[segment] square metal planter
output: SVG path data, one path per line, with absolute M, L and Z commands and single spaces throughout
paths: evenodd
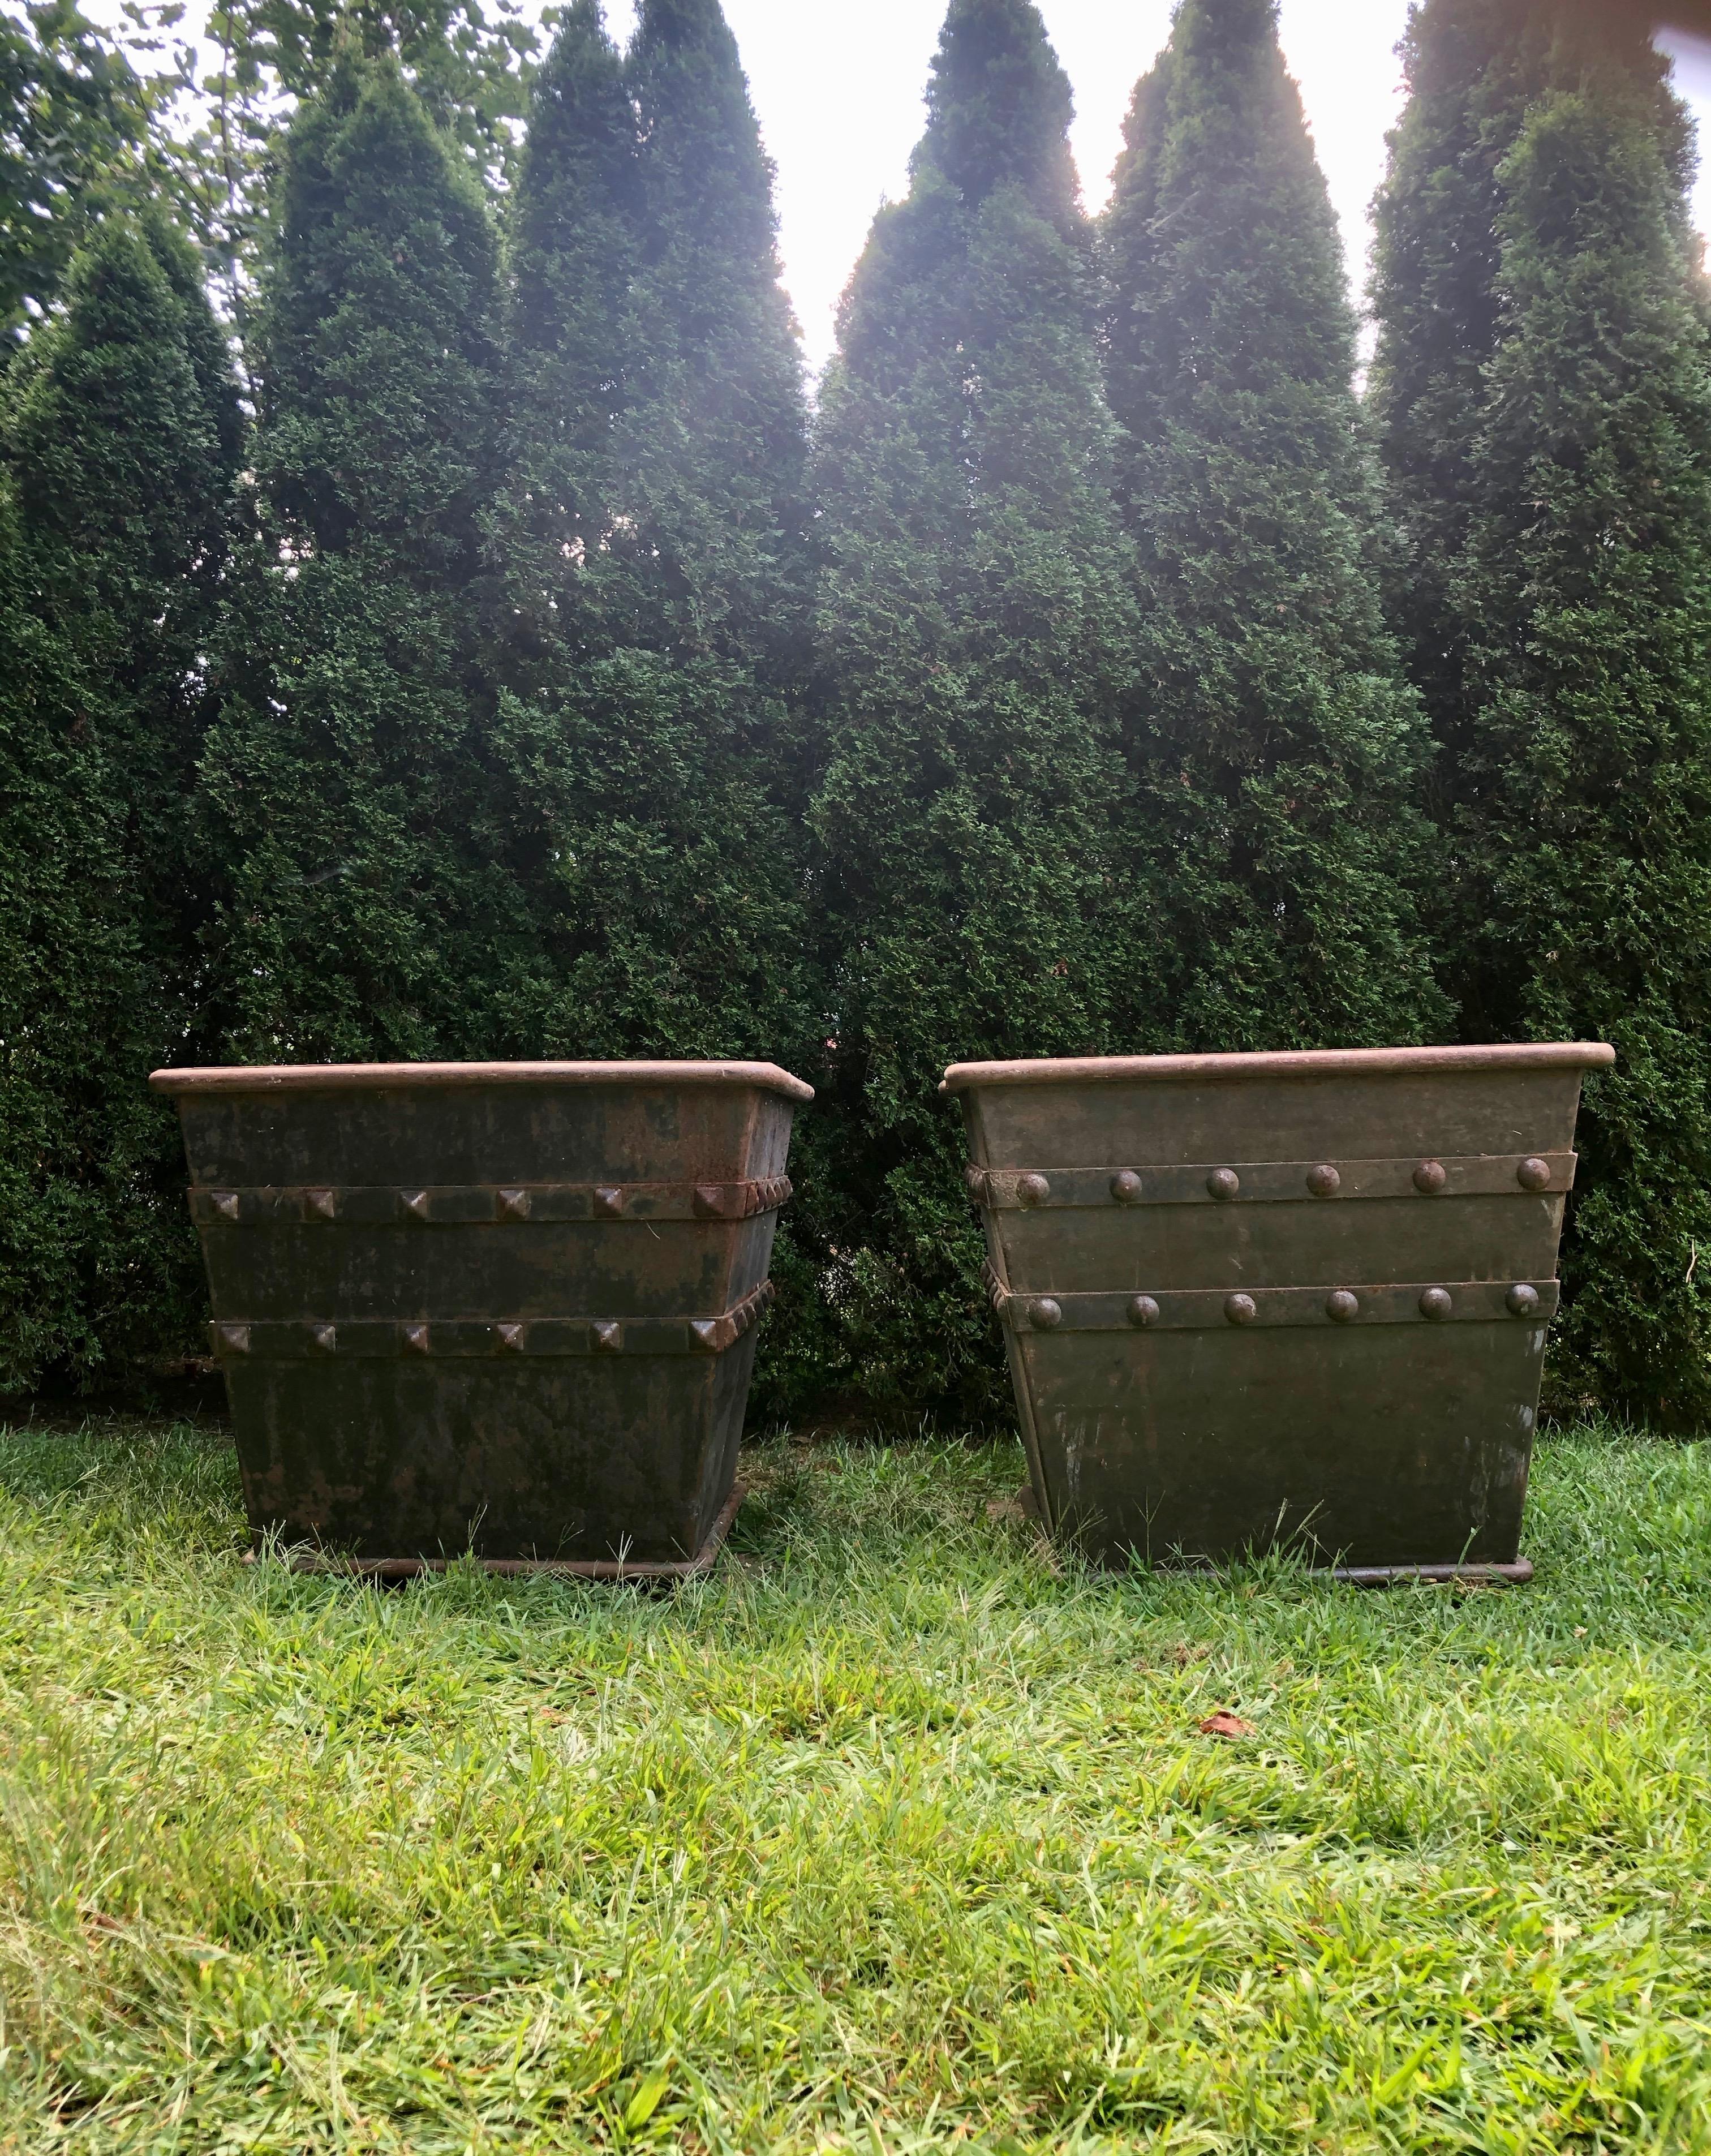
M 778 1209 L 791 1194 L 785 1172 L 794 1109 L 812 1090 L 771 1064 L 610 1063 L 272 1066 L 157 1071 L 151 1083 L 177 1100 L 213 1309 L 213 1347 L 226 1378 L 252 1530 L 325 1548 L 336 1562 L 392 1576 L 438 1566 L 466 1554 L 507 1570 L 545 1566 L 602 1576 L 674 1575 L 708 1563 L 735 1510 L 734 1476 Z
M 1101 1562 L 1214 1562 L 1283 1546 L 1353 1577 L 1531 1575 L 1518 1548 L 1547 1327 L 1559 1298 L 1555 1275 L 1581 1075 L 1615 1060 L 1606 1045 L 1575 1044 L 974 1063 L 950 1066 L 943 1089 L 961 1097 L 970 1140 L 969 1185 L 986 1228 L 989 1288 L 1001 1320 L 1037 1506 L 1053 1531 Z

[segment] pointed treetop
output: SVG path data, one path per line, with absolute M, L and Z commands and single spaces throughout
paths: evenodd
M 927 90 L 928 126 L 910 165 L 913 174 L 925 163 L 934 165 L 971 205 L 979 203 L 1007 182 L 1021 186 L 1038 208 L 1060 223 L 1073 215 L 1078 203 L 1077 182 L 1067 136 L 1073 109 L 1069 82 L 1048 41 L 1042 18 L 1032 0 L 950 0 Z
M 638 108 L 648 208 L 658 244 L 704 244 L 772 267 L 776 226 L 771 198 L 774 169 L 762 146 L 735 40 L 717 0 L 643 0 L 628 59 L 627 76 Z

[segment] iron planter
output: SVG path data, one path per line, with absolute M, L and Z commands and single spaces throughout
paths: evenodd
M 710 1563 L 735 1509 L 735 1470 L 778 1209 L 791 1194 L 785 1172 L 793 1111 L 812 1089 L 770 1064 L 618 1062 L 301 1065 L 157 1071 L 151 1083 L 177 1099 L 213 1305 L 212 1342 L 228 1388 L 251 1527 L 383 1575 L 408 1574 L 470 1553 L 496 1569 L 546 1566 L 602 1576 L 684 1573 Z
M 1360 1579 L 1472 1572 L 1529 1578 L 1519 1542 L 1547 1326 L 1559 1301 L 1555 1268 L 1581 1074 L 1613 1062 L 1609 1046 L 1578 1044 L 974 1063 L 950 1066 L 943 1089 L 961 1096 L 972 1158 L 968 1180 L 986 1229 L 989 1289 L 1001 1320 L 1037 1507 L 1053 1531 L 1101 1561 L 1213 1562 L 1283 1546 Z

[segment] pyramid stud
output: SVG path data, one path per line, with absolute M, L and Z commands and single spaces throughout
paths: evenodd
M 212 1194 L 212 1207 L 213 1211 L 219 1218 L 236 1222 L 239 1214 L 239 1199 L 235 1192 L 219 1191 Z
M 406 1326 L 404 1335 L 404 1344 L 408 1352 L 425 1356 L 430 1353 L 429 1327 L 424 1322 Z
M 429 1194 L 425 1189 L 403 1194 L 402 1203 L 407 1213 L 418 1220 L 425 1222 L 429 1219 Z
M 503 1188 L 497 1193 L 497 1214 L 499 1219 L 519 1220 L 528 1219 L 530 1209 L 530 1193 L 521 1188 Z
M 311 1331 L 313 1342 L 315 1347 L 323 1353 L 336 1352 L 337 1342 L 336 1327 L 331 1323 L 320 1323 L 312 1327 Z
M 696 1343 L 704 1349 L 716 1350 L 719 1345 L 720 1321 L 690 1321 L 690 1332 Z
M 222 1323 L 216 1327 L 218 1343 L 220 1348 L 234 1354 L 245 1354 L 250 1351 L 250 1327 L 245 1323 Z
M 699 1185 L 695 1187 L 693 1197 L 693 1209 L 698 1218 L 719 1218 L 724 1211 L 724 1194 L 720 1186 Z
M 601 1187 L 593 1191 L 592 1210 L 596 1219 L 615 1219 L 622 1216 L 624 1205 L 624 1192 L 621 1187 Z
M 525 1327 L 521 1323 L 510 1322 L 499 1324 L 496 1328 L 499 1348 L 504 1353 L 521 1353 L 524 1348 L 525 1337 Z
M 597 1322 L 593 1327 L 594 1344 L 597 1351 L 616 1352 L 622 1348 L 622 1325 L 617 1322 Z
M 326 1221 L 334 1220 L 336 1214 L 336 1192 L 329 1188 L 312 1188 L 305 1191 L 305 1204 L 308 1218 Z

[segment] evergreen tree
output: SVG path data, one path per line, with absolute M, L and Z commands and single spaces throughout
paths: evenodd
M 537 80 L 513 218 L 507 471 L 495 520 L 507 599 L 499 649 L 498 736 L 518 808 L 510 847 L 540 941 L 540 963 L 507 1009 L 509 1039 L 530 1053 L 767 1057 L 801 1068 L 818 1039 L 806 906 L 799 701 L 811 583 L 804 485 L 806 429 L 799 356 L 778 276 L 771 181 L 735 44 L 715 0 L 647 0 L 626 69 L 590 0 L 574 0 Z M 786 1238 L 777 1257 L 790 1321 L 810 1297 Z
M 1181 0 L 1165 52 L 1135 93 L 1105 229 L 1109 395 L 1122 429 L 1118 494 L 1136 549 L 1145 804 L 1172 865 L 1159 928 L 1176 976 L 1171 999 L 1173 1046 L 1231 1050 L 1418 1040 L 1447 1023 L 1407 891 L 1427 827 L 1416 802 L 1426 735 L 1381 618 L 1372 575 L 1375 501 L 1353 392 L 1354 335 L 1334 217 L 1276 35 L 1276 0 Z
M 1452 832 L 1460 858 L 1452 931 L 1471 1038 L 1604 1037 L 1617 1047 L 1617 1068 L 1589 1085 L 1564 1274 L 1569 1306 L 1556 1358 L 1560 1382 L 1667 1426 L 1702 1428 L 1711 1415 L 1711 1305 L 1698 1254 L 1711 1246 L 1711 956 L 1704 931 L 1711 913 L 1711 382 L 1686 192 L 1693 161 L 1687 121 L 1646 41 L 1599 26 L 1595 44 L 1571 43 L 1569 25 L 1555 46 L 1550 75 L 1499 170 L 1500 318 L 1476 449 L 1478 484 L 1463 547 L 1447 567 L 1449 607 L 1468 624 L 1465 692 L 1472 716 L 1456 762 Z
M 390 61 L 345 58 L 324 97 L 305 104 L 294 121 L 280 183 L 274 258 L 260 302 L 257 526 L 219 642 L 222 711 L 203 771 L 211 851 L 230 866 L 218 962 L 229 1047 L 249 1060 L 492 1053 L 493 1009 L 527 955 L 528 935 L 500 852 L 495 791 L 479 728 L 478 629 L 484 515 L 493 481 L 497 393 L 495 239 L 476 182 Z
M 0 695 L 0 1032 L 6 1070 L 0 1124 L 0 1387 L 30 1383 L 50 1371 L 110 1378 L 136 1357 L 183 1342 L 198 1287 L 175 1118 L 146 1091 L 147 1070 L 183 1050 L 196 1025 L 197 938 L 207 898 L 190 872 L 186 809 L 205 721 L 202 659 L 223 560 L 223 522 L 239 450 L 239 413 L 225 350 L 187 244 L 163 223 L 112 222 L 70 264 L 64 311 L 35 336 L 12 371 L 0 436 L 5 472 L 0 555 L 0 631 L 8 658 Z
M 817 470 L 830 562 L 819 616 L 830 762 L 815 802 L 835 972 L 837 1158 L 821 1173 L 839 1209 L 827 1229 L 827 1293 L 842 1327 L 843 1375 L 884 1409 L 936 1402 L 964 1414 L 996 1408 L 979 1235 L 961 1187 L 964 1135 L 934 1087 L 952 1058 L 1106 1051 L 1144 1045 L 1151 963 L 1144 865 L 1134 860 L 1119 720 L 1134 634 L 1127 562 L 1109 494 L 1110 428 L 1099 381 L 1094 280 L 1067 141 L 1070 90 L 1031 0 L 951 0 L 928 89 L 928 127 L 913 157 L 909 197 L 879 213 L 839 314 L 839 347 L 822 391 Z
M 1466 721 L 1461 680 L 1465 624 L 1448 599 L 1449 566 L 1461 551 L 1479 485 L 1476 443 L 1485 399 L 1485 377 L 1498 335 L 1499 168 L 1514 142 L 1549 47 L 1542 0 L 1427 0 L 1413 10 L 1401 49 L 1409 98 L 1391 141 L 1390 169 L 1376 198 L 1372 298 L 1379 332 L 1368 382 L 1366 412 L 1381 469 L 1385 507 L 1399 542 L 1384 558 L 1386 608 L 1411 677 L 1423 693 L 1435 737 L 1452 752 L 1437 766 L 1435 789 L 1450 783 Z

